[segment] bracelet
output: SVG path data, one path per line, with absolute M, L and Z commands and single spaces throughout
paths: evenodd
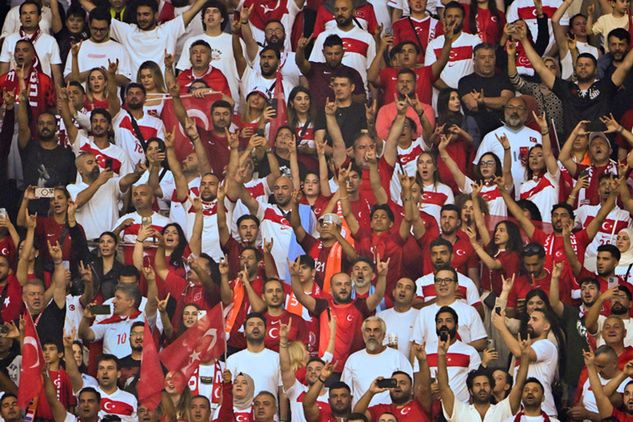
M 503 150 L 504 148 L 504 151 L 508 151 L 512 149 L 510 147 L 506 148 L 504 146 Z
M 323 380 L 320 376 L 316 378 L 319 379 L 317 380 L 324 384 L 326 383 L 326 380 Z
M 63 261 L 53 261 L 54 265 L 61 265 Z
M 279 345 L 281 349 L 282 348 L 286 348 L 288 347 L 288 343 L 281 343 L 281 341 Z
M 140 243 L 142 244 L 145 242 L 143 240 L 139 240 L 137 237 L 136 242 L 136 243 Z
M 247 25 L 248 24 L 248 20 L 245 22 L 244 22 L 240 20 L 240 24 L 243 25 Z
M 549 135 L 549 131 L 542 131 L 541 134 L 542 136 Z

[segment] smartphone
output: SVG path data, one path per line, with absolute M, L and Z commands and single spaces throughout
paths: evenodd
M 606 126 L 603 122 L 598 119 L 590 121 L 587 125 L 586 124 L 585 130 L 589 132 L 603 132 L 607 130 Z
M 53 198 L 54 196 L 54 188 L 35 188 L 34 192 L 36 198 Z
M 579 178 L 583 177 L 588 176 L 590 172 L 589 168 L 586 168 L 579 172 L 578 177 Z
M 444 331 L 440 333 L 439 337 L 440 341 L 445 342 L 448 340 L 448 333 L 447 333 Z
M 0 219 L 8 219 L 8 213 L 6 209 L 4 208 L 0 208 Z
M 110 305 L 94 305 L 90 307 L 90 310 L 93 315 L 109 315 L 112 313 L 111 310 Z
M 382 379 L 377 382 L 377 386 L 380 388 L 395 388 L 397 385 L 397 380 L 393 378 L 388 378 L 386 379 Z
M 487 342 L 487 349 L 490 350 L 494 350 L 495 348 L 495 340 L 493 339 L 488 339 Z
M 278 99 L 276 98 L 272 98 L 270 101 L 270 105 L 277 114 L 278 108 Z
M 265 130 L 262 128 L 258 128 L 256 132 L 257 137 L 258 136 L 262 136 L 261 137 L 265 136 Z
M 205 310 L 199 310 L 198 313 L 198 320 L 199 320 L 206 316 L 207 315 L 207 311 Z
M 113 159 L 111 158 L 107 158 L 105 161 L 105 168 L 112 170 L 113 164 Z

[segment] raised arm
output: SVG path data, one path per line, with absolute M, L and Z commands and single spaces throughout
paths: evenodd
M 305 395 L 302 403 L 305 417 L 308 422 L 315 422 L 320 420 L 321 411 L 316 402 L 317 399 L 324 385 L 332 374 L 334 366 L 333 362 L 328 362 L 323 367 L 320 374 L 314 384 L 309 389 Z
M 542 137 L 543 154 L 547 170 L 549 174 L 553 177 L 559 176 L 560 171 L 557 161 L 553 153 L 551 146 L 551 141 L 549 133 L 549 128 L 545 112 L 540 115 L 533 111 L 532 113 L 535 120 L 539 126 Z
M 227 256 L 223 256 L 220 260 L 218 267 L 220 275 L 220 297 L 222 304 L 226 307 L 233 303 L 233 293 L 229 283 L 229 266 Z
M 290 223 L 293 229 L 296 238 L 298 242 L 302 242 L 306 235 L 307 234 L 301 223 L 300 215 L 299 210 L 299 205 L 301 194 L 298 190 L 294 190 L 291 197 L 291 201 L 292 209 L 290 215 Z
M 330 102 L 327 97 L 325 106 L 325 110 L 327 133 L 332 141 L 332 157 L 336 166 L 340 166 L 347 160 L 347 151 L 342 133 L 336 118 L 336 114 L 337 106 L 335 102 Z
M 483 247 L 487 246 L 491 240 L 491 236 L 486 223 L 484 214 L 481 209 L 479 196 L 483 185 L 482 183 L 474 183 L 470 186 L 472 190 L 471 195 L 473 206 L 473 214 L 475 225 L 479 234 L 480 240 Z
M 183 13 L 183 15 L 182 15 L 185 27 L 188 26 L 191 21 L 200 11 L 206 2 L 206 0 L 196 0 L 189 8 L 188 10 Z
M 143 266 L 142 272 L 147 282 L 147 300 L 144 311 L 145 315 L 149 320 L 156 316 L 157 307 L 158 303 L 158 290 L 156 280 L 156 274 L 154 270 L 151 266 Z
M 504 152 L 502 167 L 502 174 L 503 184 L 506 189 L 511 189 L 514 184 L 512 174 L 512 153 L 510 143 L 508 139 L 505 133 L 500 136 L 496 133 L 495 135 L 498 141 L 502 145 Z
M 194 118 L 186 117 L 184 126 L 186 134 L 193 144 L 195 153 L 198 160 L 200 175 L 214 172 L 208 159 L 206 151 L 201 141 Z M 227 135 L 227 140 L 232 149 L 232 135 L 228 133 L 228 129 L 226 129 Z M 176 101 L 180 102 L 180 98 Z M 237 134 L 233 137 L 237 138 Z
M 316 302 L 315 298 L 310 295 L 306 294 L 302 285 L 299 279 L 299 257 L 294 262 L 288 261 L 288 265 L 291 277 L 291 286 L 294 294 L 297 299 L 309 312 L 313 313 L 316 308 Z
M 28 96 L 26 89 L 21 87 L 20 94 L 20 100 L 18 106 L 17 118 L 18 122 L 18 144 L 21 149 L 25 149 L 31 139 L 31 131 L 29 123 L 29 119 L 26 105 L 29 101 Z M 18 74 L 18 79 L 20 76 L 23 72 L 16 71 L 16 74 Z M 23 85 L 23 82 L 20 82 L 20 85 Z
M 365 155 L 365 159 L 368 163 L 369 171 L 370 184 L 376 200 L 376 204 L 387 204 L 389 197 L 387 192 L 384 188 L 381 182 L 381 177 L 379 173 L 378 166 L 378 160 L 375 150 L 368 150 Z
M 525 215 L 522 210 L 502 184 L 498 177 L 496 181 L 497 185 L 501 193 L 508 210 L 512 215 L 518 222 L 521 227 L 531 239 L 536 229 L 532 221 L 527 217 Z
M 304 76 L 309 74 L 311 69 L 311 64 L 307 59 L 305 55 L 305 50 L 306 46 L 310 43 L 312 38 L 312 33 L 309 38 L 302 37 L 298 40 L 297 47 L 295 53 L 295 62 L 297 66 L 301 72 Z
M 592 351 L 583 351 L 584 358 L 591 389 L 593 391 L 599 412 L 599 417 L 602 419 L 612 417 L 614 409 L 608 397 L 605 393 L 601 382 L 599 378 L 597 370 L 594 365 L 594 355 Z
M 289 343 L 288 336 L 292 323 L 292 319 L 289 319 L 288 324 L 280 323 L 279 332 L 279 364 L 283 387 L 285 391 L 286 391 L 293 387 L 296 381 L 295 373 L 292 369 L 290 355 L 288 349 Z
M 549 291 L 548 296 L 552 309 L 559 318 L 562 318 L 564 311 L 564 305 L 560 299 L 560 277 L 562 273 L 563 264 L 562 262 L 558 262 L 554 264 L 551 276 L 551 282 Z M 587 316 L 585 319 L 585 325 L 588 329 L 587 322 Z
M 457 38 L 455 31 L 457 24 L 456 21 L 452 26 L 448 26 L 445 31 L 444 36 L 445 36 L 443 45 L 439 56 L 435 62 L 431 66 L 433 80 L 439 79 L 441 73 L 445 67 L 449 60 L 452 44 Z
M 338 177 L 339 191 L 338 189 L 343 216 L 349 228 L 352 235 L 356 235 L 360 229 L 360 225 L 353 212 L 351 206 L 346 188 L 347 182 L 351 168 L 351 162 L 347 168 L 340 168 Z
M 378 253 L 376 256 L 376 264 L 377 280 L 374 293 L 369 296 L 366 301 L 367 307 L 372 313 L 376 309 L 382 300 L 383 300 L 386 288 L 386 281 L 388 269 L 390 258 L 385 261 L 380 261 L 380 256 Z
M 73 352 L 72 348 L 73 342 L 76 337 L 77 332 L 73 329 L 70 334 L 64 332 L 63 338 L 64 354 L 65 358 L 64 360 L 66 373 L 67 373 L 71 381 L 73 392 L 79 392 L 83 387 L 83 379 L 75 361 L 73 357 Z
M 322 196 L 329 197 L 333 195 L 330 188 L 328 175 L 329 174 L 326 156 L 325 152 L 326 148 L 326 143 L 324 139 L 317 140 L 315 139 L 316 150 L 319 166 L 319 177 L 320 191 Z
M 246 51 L 249 61 L 252 62 L 254 61 L 259 50 L 259 47 L 252 33 L 252 31 L 249 25 L 249 21 L 253 8 L 256 4 L 252 4 L 249 8 L 242 7 L 240 10 L 240 26 L 242 38 L 246 46 Z
M 53 280 L 53 299 L 59 309 L 64 309 L 66 305 L 66 270 L 63 264 L 63 256 L 61 247 L 58 240 L 55 244 L 51 244 L 49 240 L 47 242 L 49 254 L 54 265 L 54 270 L 52 278 Z
M 543 82 L 549 89 L 553 89 L 556 78 L 553 72 L 551 72 L 544 63 L 540 55 L 535 50 L 526 33 L 526 28 L 517 25 L 517 31 L 512 33 L 518 37 L 523 47 L 527 57 L 534 69 L 541 78 Z
M 616 69 L 611 76 L 611 79 L 614 85 L 618 87 L 622 85 L 630 70 L 633 65 L 633 53 L 630 49 L 629 51 L 620 65 L 617 66 Z
M 69 101 L 66 89 L 62 87 L 57 89 L 57 100 L 60 112 L 68 138 L 70 144 L 74 144 L 76 140 L 78 134 L 78 130 L 74 123 L 68 102 Z
M 559 159 L 563 165 L 569 172 L 573 176 L 575 176 L 577 172 L 577 166 L 573 159 L 572 154 L 572 150 L 573 142 L 577 136 L 581 136 L 587 134 L 585 127 L 589 122 L 588 120 L 580 120 L 570 134 L 565 142 L 562 147 L 559 155 Z
M 450 337 L 445 342 L 438 338 L 438 349 L 437 353 L 438 357 L 437 368 L 437 377 L 442 405 L 445 413 L 451 417 L 454 412 L 455 396 L 449 384 L 447 365 L 447 354 L 450 343 Z
M 520 366 L 512 389 L 508 397 L 512 413 L 515 414 L 520 410 L 522 393 L 525 381 L 526 381 L 530 362 L 530 351 L 532 350 L 529 341 L 529 334 L 528 336 L 528 340 L 522 340 L 518 341 L 520 350 Z
M 396 165 L 397 159 L 397 150 L 399 139 L 404 128 L 404 124 L 406 119 L 406 115 L 409 105 L 406 101 L 400 100 L 395 93 L 394 98 L 396 106 L 397 114 L 391 125 L 383 150 L 383 159 L 392 167 Z
M 611 180 L 612 186 L 611 192 L 605 202 L 600 208 L 595 218 L 587 225 L 586 230 L 589 240 L 593 240 L 593 239 L 600 229 L 603 222 L 611 211 L 614 209 L 616 201 L 619 191 L 618 187 L 624 183 L 624 179 L 626 176 L 626 172 L 619 177 Z
M 176 201 L 183 202 L 189 197 L 189 189 L 187 180 L 183 173 L 181 165 L 176 155 L 174 144 L 175 130 L 177 129 L 174 127 L 171 132 L 166 132 L 164 141 L 165 145 L 168 163 L 174 178 L 176 189 Z
M 22 246 L 22 250 L 19 256 L 16 273 L 16 277 L 21 286 L 25 285 L 28 280 L 28 270 L 29 260 L 34 244 L 35 230 L 37 222 L 37 215 L 30 215 L 27 208 L 26 212 L 26 217 L 25 222 L 27 229 L 26 235 Z
M 440 137 L 440 141 L 438 145 L 438 149 L 440 157 L 447 167 L 453 176 L 458 187 L 462 191 L 465 187 L 466 181 L 466 177 L 457 164 L 447 152 L 446 148 L 452 139 L 452 135 L 445 136 L 443 133 Z
M 112 116 L 116 116 L 119 112 L 121 108 L 121 103 L 119 97 L 119 86 L 117 83 L 117 74 L 119 62 L 118 57 L 113 63 L 108 58 L 108 68 L 107 75 L 108 89 L 107 96 L 109 111 Z

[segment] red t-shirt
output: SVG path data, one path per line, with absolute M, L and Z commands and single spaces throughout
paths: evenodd
M 250 310 L 250 303 L 246 291 L 244 291 L 244 298 L 236 319 L 231 330 L 229 339 L 227 343 L 229 346 L 241 349 L 246 348 L 246 341 L 243 332 L 240 332 L 246 316 Z M 253 289 L 260 297 L 263 293 L 263 288 L 264 280 L 260 277 L 256 277 L 251 283 Z M 235 279 L 230 282 L 231 289 L 234 290 L 237 279 Z
M 202 285 L 194 285 L 190 283 L 185 279 L 179 276 L 176 272 L 170 271 L 163 283 L 157 279 L 159 289 L 170 293 L 171 297 L 177 301 L 176 310 L 172 319 L 172 323 L 175 328 L 180 327 L 182 315 L 182 311 L 187 304 L 196 304 L 200 309 L 208 311 L 212 309 L 219 301 L 220 296 L 218 287 L 217 293 L 209 296 Z
M 204 80 L 210 88 L 231 98 L 231 92 L 226 77 L 219 69 L 209 66 L 209 70 L 202 76 L 198 77 L 194 76 L 191 68 L 179 73 L 177 80 L 182 95 L 187 93 L 192 82 L 199 79 Z M 222 98 L 221 94 L 214 94 L 210 96 L 209 101 L 211 103 Z
M 613 411 L 612 416 L 616 418 L 618 421 L 622 422 L 626 422 L 633 421 L 633 415 L 626 413 L 614 408 Z
M 358 19 L 364 19 L 367 23 L 366 27 L 361 28 L 372 34 L 374 34 L 378 28 L 378 24 L 374 9 L 371 3 L 366 2 L 354 10 L 354 17 Z M 325 30 L 325 24 L 330 21 L 334 20 L 335 16 L 323 3 L 317 10 L 317 14 L 313 29 L 312 37 L 315 39 L 319 34 Z
M 316 217 L 318 219 L 321 215 L 329 203 L 331 197 L 327 197 L 320 194 L 315 201 L 311 206 L 305 197 L 302 197 L 301 203 L 303 204 L 310 205 Z
M 49 370 L 49 374 L 57 393 L 57 396 L 61 403 L 66 408 L 76 405 L 76 400 L 74 395 L 70 378 L 64 369 L 57 371 Z M 42 388 L 40 392 L 36 413 L 39 418 L 48 419 L 53 419 L 53 415 L 47 401 L 44 389 Z
M 280 324 L 287 325 L 290 319 L 292 322 L 288 336 L 288 341 L 293 341 L 298 340 L 305 344 L 307 343 L 307 333 L 305 329 L 305 325 L 303 319 L 284 310 L 280 316 L 272 316 L 267 312 L 264 314 L 266 318 L 266 326 L 267 330 L 265 338 L 265 347 L 279 353 L 279 330 Z
M 17 251 L 15 246 L 13 243 L 11 236 L 7 235 L 2 239 L 0 239 L 0 255 L 7 257 L 9 261 L 12 268 L 14 268 L 14 266 L 17 261 Z
M 37 74 L 38 78 L 37 87 L 37 91 L 34 102 L 32 97 L 33 93 L 29 93 L 30 98 L 31 124 L 33 133 L 37 133 L 35 126 L 38 116 L 49 108 L 54 108 L 56 105 L 56 98 L 55 87 L 51 78 L 40 70 Z M 14 91 L 18 96 L 19 89 L 16 72 L 10 71 L 0 76 L 0 89 L 7 91 Z M 25 74 L 25 87 L 30 88 L 30 73 Z M 0 105 L 4 102 L 0 97 Z
M 521 259 L 518 252 L 510 251 L 500 251 L 495 258 L 501 262 L 502 268 L 499 270 L 492 270 L 484 266 L 482 273 L 480 284 L 483 289 L 493 291 L 498 296 L 500 295 L 502 287 L 501 276 L 510 277 L 514 274 L 518 275 L 521 265 Z
M 377 421 L 382 414 L 387 412 L 394 414 L 399 422 L 425 422 L 430 420 L 420 404 L 415 400 L 411 400 L 407 404 L 400 406 L 393 404 L 378 404 L 367 409 L 371 415 L 371 420 Z
M 397 281 L 401 276 L 401 272 L 403 256 L 403 248 L 406 242 L 401 237 L 398 230 L 395 226 L 389 231 L 377 233 L 371 231 L 368 226 L 360 228 L 354 237 L 356 250 L 362 255 L 366 257 L 380 257 L 381 262 L 390 259 L 389 266 L 389 270 L 387 274 L 387 283 L 386 291 L 389 297 Z
M 323 288 L 327 261 L 333 246 L 328 247 L 324 246 L 322 241 L 313 237 L 310 234 L 306 233 L 306 235 L 300 243 L 305 252 L 315 260 L 315 280 L 320 287 Z M 342 266 L 341 270 L 345 271 L 348 262 L 345 259 L 345 254 L 341 252 L 341 260 Z
M 70 233 L 65 224 L 58 224 L 53 217 L 43 216 L 38 216 L 35 234 L 38 242 L 37 244 L 40 252 L 46 261 L 50 260 L 47 242 L 51 242 L 53 245 L 56 241 L 60 242 L 62 248 L 63 260 L 70 260 L 72 243 Z
M 10 274 L 7 278 L 5 286 L 0 288 L 0 314 L 2 322 L 17 321 L 23 310 L 22 288 L 18 280 L 14 275 Z
M 426 104 L 431 104 L 432 98 L 432 85 L 436 78 L 433 78 L 432 70 L 431 66 L 425 66 L 412 69 L 417 74 L 416 85 L 416 92 L 420 101 Z M 400 68 L 390 67 L 386 67 L 381 70 L 379 75 L 382 88 L 383 88 L 382 103 L 388 103 L 393 101 L 394 96 L 397 92 L 397 76 Z M 424 52 L 419 56 L 424 58 Z

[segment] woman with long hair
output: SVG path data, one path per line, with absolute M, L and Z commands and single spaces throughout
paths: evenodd
M 143 107 L 145 112 L 153 116 L 158 117 L 161 115 L 167 91 L 161 69 L 155 61 L 146 61 L 142 63 L 137 72 L 136 82 L 141 84 L 145 88 L 146 94 L 146 99 Z
M 249 93 L 246 98 L 240 118 L 241 122 L 240 141 L 241 144 L 247 144 L 253 135 L 260 131 L 267 132 L 267 124 L 274 115 L 274 110 L 270 107 L 267 96 L 261 91 L 256 90 Z
M 164 265 L 166 265 L 169 272 L 173 272 L 178 276 L 182 278 L 186 278 L 185 261 L 190 254 L 200 255 L 200 251 L 198 246 L 192 247 L 185 234 L 181 226 L 177 223 L 170 223 L 163 228 L 160 234 L 164 241 L 165 257 Z M 157 235 L 156 231 L 150 226 L 140 228 L 137 238 L 138 240 L 135 245 L 133 255 L 133 264 L 140 272 L 144 265 L 144 246 L 142 242 Z M 158 267 L 162 268 L 163 262 L 159 259 L 155 264 L 159 273 Z M 194 242 L 194 236 L 192 236 L 192 242 Z
M 91 267 L 93 271 L 94 278 L 94 288 L 95 292 L 101 292 L 104 299 L 112 298 L 118 281 L 118 277 L 123 265 L 117 258 L 118 237 L 112 232 L 103 232 L 98 239 L 98 245 L 96 249 L 93 253 L 93 258 L 91 262 Z
M 87 110 L 92 110 L 96 108 L 102 108 L 107 110 L 109 108 L 108 93 L 108 78 L 107 71 L 99 66 L 90 70 L 87 77 L 86 86 L 86 101 L 85 106 Z
M 497 45 L 501 38 L 506 21 L 503 11 L 499 11 L 497 5 L 496 0 L 471 0 L 470 4 L 465 6 L 467 19 L 466 32 L 478 35 L 482 42 Z
M 434 217 L 439 225 L 440 217 L 440 212 L 443 205 L 454 203 L 454 197 L 453 192 L 449 186 L 440 182 L 439 173 L 436 159 L 430 152 L 422 152 L 417 159 L 417 169 L 415 179 L 421 190 L 418 205 L 419 210 L 424 212 Z
M 314 133 L 315 112 L 312 106 L 312 97 L 310 91 L 306 88 L 302 86 L 296 86 L 290 93 L 288 97 L 287 111 L 288 119 L 288 126 L 295 131 L 297 146 L 297 151 L 299 164 L 306 166 L 310 171 L 318 171 L 317 154 Z
M 191 400 L 191 391 L 188 387 L 184 374 L 180 371 L 169 371 L 165 377 L 163 394 L 161 404 L 167 420 L 178 421 L 190 421 L 189 415 Z
M 507 208 L 496 182 L 502 183 L 505 188 L 509 190 L 514 186 L 511 171 L 511 150 L 508 138 L 505 135 L 498 140 L 502 143 L 504 150 L 504 161 L 502 166 L 500 159 L 494 153 L 490 152 L 483 154 L 473 170 L 474 180 L 464 174 L 452 157 L 447 148 L 452 141 L 450 136 L 442 135 L 438 148 L 440 153 L 440 157 L 452 175 L 458 187 L 460 192 L 470 194 L 473 190 L 473 184 L 481 184 L 481 196 L 488 204 L 490 215 L 503 217 L 507 217 Z
M 437 104 L 438 116 L 436 124 L 436 128 L 431 137 L 431 141 L 433 145 L 439 145 L 442 135 L 452 135 L 451 143 L 447 146 L 447 150 L 462 173 L 467 174 L 471 173 L 473 155 L 480 142 L 479 129 L 474 119 L 470 116 L 465 116 L 461 110 L 461 98 L 457 89 L 446 89 L 439 92 Z M 439 180 L 451 187 L 455 193 L 459 190 L 458 184 L 455 180 L 454 176 L 444 162 L 438 162 L 438 168 Z

